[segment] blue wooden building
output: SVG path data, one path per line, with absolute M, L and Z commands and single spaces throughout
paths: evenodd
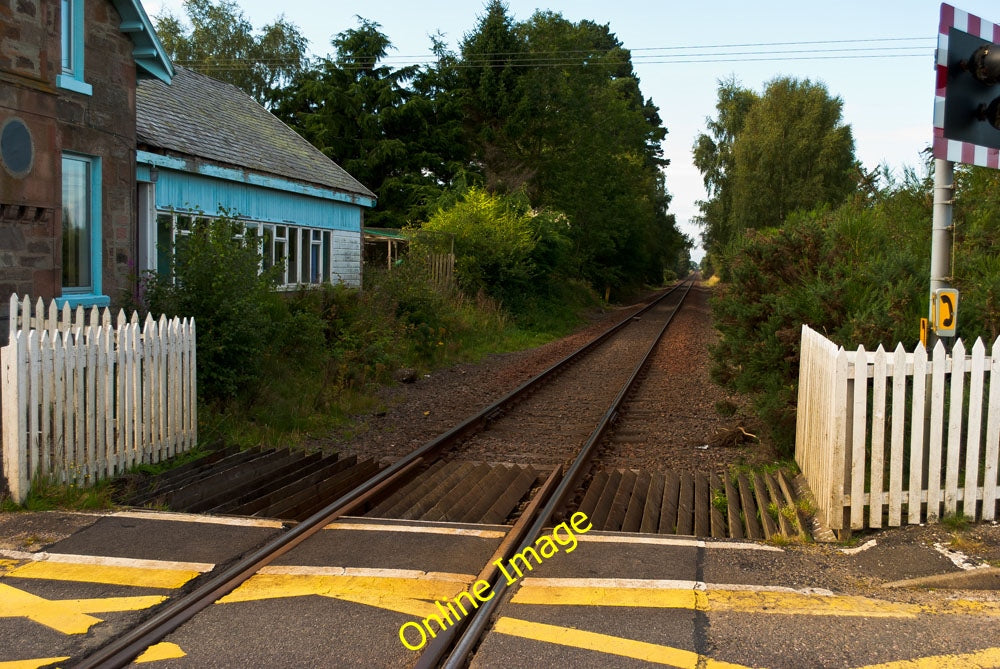
M 158 80 L 142 80 L 137 87 L 137 115 L 138 269 L 165 271 L 166 251 L 188 232 L 196 218 L 226 214 L 239 217 L 260 242 L 265 267 L 284 262 L 284 288 L 328 282 L 361 285 L 363 211 L 375 205 L 374 194 L 237 87 L 178 66 L 170 85 Z

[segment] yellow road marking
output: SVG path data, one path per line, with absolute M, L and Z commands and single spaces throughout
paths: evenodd
M 666 646 L 564 627 L 503 617 L 495 623 L 494 631 L 508 635 L 594 651 L 687 669 L 745 669 L 741 666 L 711 659 L 693 652 Z
M 862 667 L 857 669 L 979 669 L 1000 667 L 1000 648 L 990 648 L 975 652 L 960 654 L 950 654 L 896 661 Z
M 29 563 L 10 570 L 4 575 L 9 577 L 109 584 L 127 586 L 176 589 L 202 573 L 196 570 L 151 569 L 147 568 L 93 564 L 60 563 L 47 561 Z
M 41 658 L 26 660 L 0 661 L 0 669 L 35 669 L 70 659 L 69 655 L 62 657 Z
M 582 606 L 602 606 L 695 609 L 703 610 L 707 608 L 707 602 L 704 591 L 688 589 L 652 589 L 596 587 L 548 587 L 524 583 L 511 600 L 515 604 Z
M 215 603 L 222 604 L 280 598 L 316 595 L 358 603 L 420 617 L 424 617 L 437 611 L 432 602 L 436 600 L 446 601 L 465 589 L 475 578 L 470 574 L 465 580 L 441 579 L 427 575 L 421 578 L 403 577 L 258 573 L 231 593 Z
M 596 534 L 588 533 L 576 537 L 581 542 L 658 545 L 712 549 L 747 550 L 770 552 L 785 552 L 781 548 L 764 544 L 725 541 L 715 542 L 695 539 L 655 536 L 635 536 L 616 534 Z
M 1000 603 L 965 600 L 954 600 L 933 604 L 914 604 L 898 603 L 858 596 L 845 596 L 767 590 L 685 589 L 670 588 L 654 589 L 634 585 L 630 587 L 589 587 L 581 583 L 570 585 L 557 585 L 538 579 L 526 579 L 511 601 L 516 604 L 580 606 L 606 606 L 693 609 L 697 610 L 802 615 L 909 618 L 927 614 L 1000 616 Z
M 784 586 L 769 585 L 727 584 L 707 583 L 702 581 L 670 579 L 585 578 L 532 577 L 524 577 L 521 583 L 540 588 L 555 588 L 559 587 L 637 589 L 713 590 L 793 593 L 816 596 L 832 596 L 834 592 L 821 588 L 811 588 L 797 589 Z
M 168 642 L 161 642 L 151 646 L 133 661 L 136 663 L 146 663 L 185 657 L 186 653 L 176 644 Z
M 87 632 L 90 627 L 103 620 L 87 614 L 102 612 L 129 611 L 148 608 L 162 602 L 166 597 L 158 596 L 55 600 L 48 600 L 4 584 L 0 584 L 0 618 L 23 617 L 66 634 L 82 634 Z

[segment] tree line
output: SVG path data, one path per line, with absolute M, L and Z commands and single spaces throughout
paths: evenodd
M 927 316 L 934 164 L 929 158 L 923 176 L 908 166 L 898 178 L 885 166 L 868 171 L 856 160 L 851 130 L 842 117 L 843 102 L 818 83 L 787 78 L 773 79 L 759 93 L 730 78 L 719 83 L 716 115 L 694 142 L 694 158 L 704 177 L 708 198 L 700 203 L 703 240 L 708 254 L 703 269 L 717 272 L 723 280 L 713 302 L 713 313 L 720 337 L 713 351 L 713 376 L 720 384 L 751 397 L 764 428 L 787 455 L 794 445 L 800 330 L 804 323 L 851 351 L 860 344 L 873 351 L 879 344 L 891 351 L 899 341 L 910 351 L 919 343 L 919 319 Z M 992 342 L 1000 333 L 1000 262 L 995 250 L 1000 239 L 1000 176 L 997 171 L 961 165 L 956 167 L 955 232 L 953 283 L 962 293 L 958 335 L 969 341 L 981 336 Z
M 256 31 L 232 0 L 185 0 L 186 21 L 168 14 L 156 18 L 157 31 L 170 57 L 180 65 L 239 86 L 378 195 L 378 205 L 365 216 L 370 227 L 418 228 L 470 197 L 491 197 L 501 209 L 525 209 L 562 222 L 560 226 L 545 225 L 541 247 L 561 250 L 555 256 L 537 251 L 529 259 L 535 274 L 582 280 L 599 290 L 630 291 L 644 284 L 660 285 L 666 273 L 686 272 L 691 241 L 677 230 L 662 170 L 668 164 L 660 145 L 666 134 L 656 104 L 643 97 L 628 51 L 608 26 L 588 21 L 571 22 L 557 13 L 539 11 L 523 22 L 514 19 L 500 0 L 489 0 L 477 22 L 452 52 L 440 38 L 432 38 L 434 63 L 396 67 L 384 62 L 394 46 L 377 23 L 363 18 L 331 38 L 332 54 L 308 58 L 308 44 L 297 27 L 282 18 Z M 509 263 L 524 265 L 525 258 L 508 258 Z M 456 254 L 472 253 L 458 244 Z

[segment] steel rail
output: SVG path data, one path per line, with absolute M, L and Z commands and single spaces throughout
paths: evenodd
M 653 308 L 685 284 L 679 282 L 650 303 L 608 329 L 586 344 L 522 384 L 503 397 L 461 423 L 424 444 L 329 504 L 318 512 L 216 574 L 209 574 L 206 580 L 191 591 L 167 602 L 142 623 L 90 653 L 71 666 L 77 669 L 116 669 L 127 665 L 137 656 L 175 630 L 218 599 L 227 594 L 279 556 L 287 552 L 337 518 L 346 514 L 396 485 L 401 485 L 424 463 L 429 461 L 463 437 L 485 427 L 493 417 L 497 416 L 521 397 L 585 355 L 632 322 L 638 316 Z
M 535 522 L 527 533 L 524 546 L 531 546 L 538 538 L 542 530 L 549 522 L 552 515 L 568 501 L 568 495 L 583 478 L 596 446 L 612 423 L 625 399 L 653 354 L 674 316 L 682 305 L 694 282 L 690 282 L 680 300 L 665 322 L 659 333 L 616 396 L 613 402 L 585 443 L 544 507 L 538 512 Z M 479 641 L 509 586 L 506 580 L 495 577 L 491 583 L 494 595 L 467 620 L 464 630 L 443 666 L 446 669 L 459 669 L 466 666 Z M 420 667 L 438 666 L 439 656 L 434 659 L 434 664 L 419 663 Z M 509 559 L 514 554 L 512 549 L 503 559 Z
M 520 544 L 531 530 L 531 523 L 539 512 L 539 507 L 550 498 L 554 489 L 562 478 L 562 467 L 558 466 L 554 469 L 490 558 L 486 565 L 472 582 L 476 583 L 481 580 L 492 583 L 497 577 L 496 562 L 507 558 L 512 548 Z M 471 619 L 471 615 L 457 620 L 450 626 L 435 636 L 420 656 L 412 669 L 430 669 L 438 666 L 439 662 L 448 652 Z
M 189 593 L 169 601 L 149 618 L 71 666 L 79 669 L 116 668 L 128 665 L 136 657 L 204 609 L 248 579 L 263 567 L 304 541 L 338 517 L 346 514 L 364 502 L 364 496 L 360 496 L 345 504 L 339 499 L 304 521 L 227 567 L 217 575 L 213 575 Z M 375 495 L 393 485 L 421 463 L 423 459 L 417 458 L 375 487 L 366 491 L 366 495 Z

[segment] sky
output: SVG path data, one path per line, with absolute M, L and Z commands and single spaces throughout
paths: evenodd
M 788 76 L 824 83 L 831 94 L 844 100 L 844 121 L 852 127 L 857 157 L 870 170 L 884 163 L 898 176 L 906 165 L 923 171 L 921 152 L 931 144 L 934 94 L 934 58 L 940 3 L 932 0 L 795 0 L 715 0 L 711 2 L 616 0 L 505 0 L 514 20 L 527 20 L 537 9 L 557 12 L 573 22 L 585 19 L 608 25 L 631 54 L 643 94 L 657 105 L 668 134 L 662 146 L 670 164 L 666 169 L 666 184 L 673 198 L 670 207 L 682 231 L 698 243 L 701 229 L 692 221 L 698 214 L 697 201 L 706 198 L 701 175 L 692 163 L 691 149 L 698 134 L 706 132 L 706 118 L 714 117 L 719 80 L 734 77 L 745 87 L 760 91 L 773 77 Z M 357 26 L 357 16 L 377 22 L 394 45 L 390 64 L 430 61 L 431 35 L 442 34 L 447 44 L 456 50 L 464 35 L 474 30 L 484 11 L 485 0 L 324 0 L 236 0 L 257 30 L 283 14 L 309 41 L 312 55 L 323 56 L 333 51 L 329 41 L 337 33 Z M 1000 4 L 993 0 L 956 0 L 956 7 L 989 21 L 1000 23 Z M 183 0 L 141 0 L 151 18 L 166 10 L 183 19 Z M 691 255 L 698 261 L 704 254 L 697 246 Z

